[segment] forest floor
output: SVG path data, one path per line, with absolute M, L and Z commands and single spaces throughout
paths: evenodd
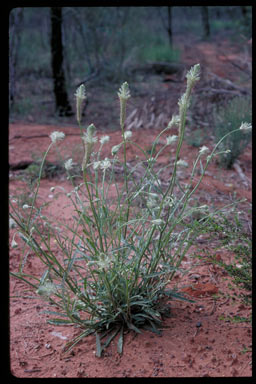
M 206 233 L 184 259 L 181 266 L 187 273 L 177 273 L 174 284 L 196 302 L 171 301 L 171 317 L 164 320 L 165 329 L 160 337 L 145 330 L 139 336 L 129 332 L 125 338 L 123 356 L 117 353 L 115 340 L 99 359 L 96 355 L 95 336 L 89 336 L 78 344 L 67 355 L 61 351 L 66 342 L 78 334 L 79 329 L 68 326 L 54 327 L 46 322 L 49 316 L 42 313 L 47 304 L 35 296 L 29 298 L 30 293 L 24 293 L 28 287 L 21 281 L 10 276 L 10 372 L 17 377 L 39 378 L 80 377 L 209 377 L 252 376 L 252 348 L 251 305 L 241 298 L 242 288 L 232 284 L 232 278 L 223 267 L 215 263 L 211 255 L 228 264 L 236 264 L 234 252 L 221 246 L 216 253 L 216 242 L 208 242 Z M 204 98 L 199 96 L 210 80 L 211 87 L 225 88 L 220 79 L 228 79 L 235 85 L 240 77 L 239 88 L 247 88 L 242 73 L 232 62 L 242 66 L 244 50 L 224 39 L 216 42 L 198 42 L 193 46 L 182 43 L 182 61 L 187 68 L 199 61 L 203 70 L 202 83 L 199 83 L 194 112 L 188 116 L 188 137 L 199 125 L 207 132 L 202 143 L 212 149 L 214 144 L 209 127 L 212 123 L 207 111 L 208 104 L 218 102 L 216 94 L 207 93 Z M 31 163 L 45 151 L 50 143 L 49 134 L 55 130 L 62 130 L 67 136 L 59 147 L 62 156 L 80 163 L 83 155 L 78 128 L 74 125 L 37 125 L 33 123 L 16 122 L 9 125 L 9 158 L 10 170 L 9 191 L 11 199 L 18 198 L 21 204 L 27 201 L 30 192 L 26 171 L 18 168 L 21 163 Z M 133 140 L 139 142 L 140 147 L 149 148 L 155 137 L 175 113 L 177 100 L 184 91 L 185 79 L 180 75 L 147 77 L 131 87 L 135 94 L 129 105 L 128 114 L 133 116 L 128 123 L 133 131 Z M 252 199 L 251 179 L 252 173 L 252 152 L 250 144 L 237 161 L 239 167 L 228 170 L 221 169 L 215 161 L 210 166 L 198 193 L 198 202 L 210 205 L 221 206 L 242 198 L 247 200 L 238 204 L 244 228 L 249 231 L 251 219 L 249 211 Z M 97 100 L 96 91 L 87 108 L 85 119 L 89 123 L 94 122 L 100 135 L 108 134 L 111 140 L 103 146 L 102 158 L 109 157 L 112 146 L 120 142 L 121 136 L 118 128 L 118 103 L 114 101 L 111 106 L 106 108 L 104 94 Z M 57 219 L 61 216 L 67 223 L 72 221 L 72 210 L 64 192 L 55 199 L 49 188 L 57 185 L 63 187 L 67 193 L 72 188 L 61 171 L 56 177 L 42 179 L 39 192 L 39 200 L 50 203 L 48 213 Z M 185 181 L 189 176 L 192 162 L 199 150 L 186 140 L 180 156 L 189 164 L 181 176 Z M 31 252 L 27 259 L 27 267 L 30 274 L 43 272 L 43 267 Z M 21 256 L 20 243 L 18 248 L 10 249 L 10 271 L 17 271 Z M 127 146 L 127 160 L 132 162 L 137 153 L 134 148 Z M 174 153 L 164 152 L 158 161 L 166 165 Z M 55 164 L 58 158 L 53 150 L 47 159 Z M 229 90 L 233 92 L 239 91 L 231 86 Z M 10 229 L 11 240 L 15 229 Z M 177 133 L 174 128 L 169 134 Z

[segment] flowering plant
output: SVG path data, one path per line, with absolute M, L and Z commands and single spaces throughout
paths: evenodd
M 189 184 L 181 186 L 177 169 L 180 165 L 187 166 L 186 162 L 179 158 L 184 136 L 187 110 L 192 90 L 199 78 L 200 66 L 196 64 L 188 73 L 186 91 L 179 101 L 179 116 L 173 116 L 167 127 L 159 133 L 153 143 L 150 154 L 132 140 L 132 131 L 125 131 L 126 104 L 131 96 L 128 84 L 124 83 L 119 90 L 121 142 L 113 147 L 109 158 L 101 159 L 102 148 L 109 140 L 109 136 L 102 136 L 99 141 L 93 123 L 85 130 L 81 125 L 81 104 L 86 96 L 84 86 L 80 87 L 75 94 L 77 99 L 77 119 L 81 132 L 81 138 L 84 148 L 84 155 L 82 163 L 83 183 L 76 185 L 70 172 L 73 165 L 72 158 L 64 162 L 68 178 L 73 184 L 74 190 L 67 195 L 74 206 L 75 215 L 73 226 L 62 225 L 62 230 L 48 223 L 49 232 L 46 237 L 37 226 L 35 218 L 40 217 L 47 221 L 35 204 L 40 184 L 41 172 L 38 181 L 27 221 L 23 221 L 11 203 L 12 211 L 10 225 L 18 227 L 17 232 L 26 245 L 41 261 L 45 268 L 41 278 L 29 275 L 24 271 L 26 260 L 25 256 L 17 273 L 11 274 L 26 282 L 42 297 L 55 307 L 45 312 L 55 317 L 47 322 L 56 325 L 74 324 L 79 326 L 82 330 L 81 334 L 67 344 L 64 350 L 68 350 L 85 337 L 93 333 L 96 337 L 96 355 L 101 356 L 103 351 L 117 335 L 118 336 L 117 351 L 122 354 L 125 331 L 130 330 L 140 333 L 142 328 L 161 333 L 163 316 L 169 316 L 170 308 L 167 302 L 173 299 L 189 300 L 174 289 L 168 287 L 175 274 L 180 268 L 182 260 L 200 232 L 200 226 L 212 216 L 205 207 L 197 207 L 189 208 L 189 203 L 204 177 L 205 172 L 222 139 L 218 143 L 210 154 L 203 160 L 204 155 L 210 150 L 205 146 L 201 147 L 194 162 Z M 169 145 L 177 145 L 174 163 L 168 165 L 172 173 L 167 185 L 161 182 L 162 170 L 156 167 L 159 154 L 164 150 L 169 150 Z M 131 167 L 127 161 L 127 146 L 134 145 L 140 152 L 142 159 Z M 178 135 L 168 136 L 164 145 L 157 151 L 161 136 L 175 125 L 178 125 Z M 52 141 L 45 155 L 41 168 L 51 147 L 64 138 L 64 133 L 55 132 L 50 135 Z M 201 211 L 200 219 L 189 222 L 185 221 L 196 209 Z M 121 186 L 115 171 L 117 165 L 123 169 L 123 182 Z M 57 255 L 51 245 L 52 237 L 60 250 Z M 110 185 L 114 186 L 115 192 L 114 202 L 110 195 Z M 196 180 L 196 171 L 199 163 L 201 167 L 201 176 Z M 136 172 L 140 167 L 143 171 L 139 179 Z M 17 243 L 13 237 L 12 246 L 17 247 Z M 249 129 L 244 123 L 241 129 Z M 96 143 L 100 147 L 95 151 Z

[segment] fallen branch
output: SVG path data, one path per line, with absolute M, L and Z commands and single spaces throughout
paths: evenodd
M 15 139 L 32 139 L 36 138 L 49 137 L 49 135 L 47 134 L 41 134 L 39 135 L 29 136 L 15 135 L 11 138 L 8 140 L 11 141 Z M 66 133 L 65 136 L 80 136 L 80 133 Z
M 242 94 L 240 93 L 247 95 L 250 93 L 245 90 L 241 91 L 222 89 L 218 89 L 210 87 L 204 87 L 199 89 L 198 90 L 198 91 L 203 92 L 209 92 L 217 94 L 230 94 L 238 96 Z
M 211 72 L 208 72 L 210 76 L 214 78 L 220 83 L 224 84 L 233 89 L 238 91 L 243 94 L 251 94 L 250 92 L 243 88 L 235 84 L 229 80 L 227 79 L 222 78 Z
M 248 186 L 248 179 L 247 177 L 243 172 L 240 166 L 236 161 L 233 165 L 233 167 L 238 174 L 242 181 Z

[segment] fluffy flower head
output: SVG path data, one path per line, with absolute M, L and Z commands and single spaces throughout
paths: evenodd
M 110 137 L 107 135 L 105 135 L 100 138 L 100 142 L 102 145 L 109 141 Z
M 125 133 L 124 131 L 124 136 L 125 140 L 131 137 L 132 135 L 132 131 L 126 131 Z
M 71 157 L 70 159 L 69 159 L 65 162 L 64 166 L 66 170 L 71 170 L 74 164 L 73 165 L 73 161 Z
M 180 121 L 180 119 L 179 115 L 174 115 L 168 124 L 168 128 L 170 128 L 175 125 L 177 125 L 175 126 L 179 125 Z
M 242 131 L 247 132 L 252 129 L 252 125 L 248 123 L 244 122 L 245 123 L 242 123 L 239 129 Z
M 181 166 L 188 167 L 188 163 L 185 161 L 181 159 L 177 161 L 177 166 Z
M 58 141 L 60 141 L 64 139 L 65 138 L 65 134 L 63 132 L 57 131 L 55 131 L 51 133 L 50 136 L 52 142 L 55 143 Z
M 210 149 L 206 146 L 202 146 L 199 151 L 199 154 L 202 155 L 208 152 L 209 150 Z
M 101 161 L 100 168 L 103 170 L 105 170 L 109 168 L 110 166 L 111 168 L 111 163 L 109 159 L 107 158 L 104 159 L 106 160 Z
M 177 135 L 170 135 L 172 136 L 168 136 L 166 139 L 166 145 L 170 145 L 176 141 L 178 137 Z

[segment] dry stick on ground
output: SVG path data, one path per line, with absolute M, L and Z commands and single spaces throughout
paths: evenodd
M 237 91 L 233 90 L 222 89 L 218 89 L 210 87 L 204 87 L 199 89 L 200 92 L 209 92 L 219 94 L 231 94 L 236 96 L 240 96 L 242 92 Z M 245 92 L 242 93 L 245 94 Z M 246 94 L 248 94 L 247 91 Z
M 240 166 L 236 161 L 233 165 L 233 167 L 236 171 L 243 182 L 247 187 L 249 183 L 248 184 L 248 179 L 246 175 L 243 172 Z
M 249 95 L 252 93 L 248 91 L 248 90 L 237 85 L 231 81 L 227 79 L 222 78 L 213 73 L 209 71 L 208 70 L 208 74 L 216 80 L 221 84 L 225 85 L 234 90 L 238 91 L 240 94 Z M 224 89 L 220 91 L 224 91 L 226 89 Z
M 247 77 L 252 78 L 251 60 L 251 59 L 248 53 L 244 58 L 248 60 L 241 60 L 243 59 L 239 57 L 238 59 L 242 64 L 246 64 L 247 65 L 247 69 L 240 65 L 236 62 L 229 59 L 229 57 L 225 52 L 221 51 L 220 53 L 225 57 L 225 60 L 235 67 L 239 69 L 240 71 L 244 72 L 249 76 Z
M 49 137 L 49 135 L 47 134 L 40 134 L 42 135 L 26 136 L 18 135 L 14 135 L 13 137 L 8 140 L 11 141 L 15 139 L 31 139 L 45 137 Z M 81 136 L 80 133 L 67 133 L 64 135 L 69 136 Z

